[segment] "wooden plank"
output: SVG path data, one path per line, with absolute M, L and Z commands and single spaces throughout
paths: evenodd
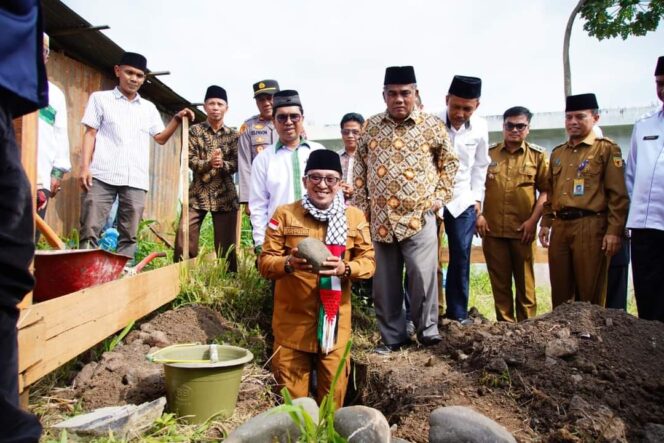
M 42 317 L 38 317 L 33 315 L 32 318 L 38 321 L 27 325 L 21 325 L 18 337 L 18 344 L 20 351 L 18 364 L 19 368 L 19 372 L 22 372 L 38 363 L 42 358 L 43 349 L 37 346 L 33 346 L 33 344 L 45 342 L 46 324 Z
M 471 250 L 471 263 L 475 264 L 482 263 L 486 263 L 482 248 L 481 246 L 473 246 Z M 544 248 L 537 246 L 535 249 L 535 263 L 548 263 L 548 250 Z M 446 247 L 444 247 L 439 249 L 439 259 L 440 263 L 449 263 L 449 249 Z
M 180 176 L 180 182 L 182 191 L 181 198 L 182 206 L 181 215 L 183 231 L 182 232 L 182 260 L 188 260 L 190 256 L 189 253 L 189 168 L 188 164 L 189 126 L 189 121 L 187 117 L 182 119 L 182 144 L 181 153 Z
M 41 324 L 44 332 L 39 339 L 30 339 L 29 334 L 37 335 L 28 328 L 19 329 L 19 354 L 25 355 L 21 361 L 29 362 L 36 351 L 42 359 L 35 364 L 22 370 L 24 386 L 28 386 L 50 372 L 121 329 L 129 323 L 146 315 L 175 298 L 179 292 L 181 264 L 174 264 L 159 269 L 138 274 L 34 305 L 22 312 L 22 316 L 31 316 L 44 318 L 41 322 L 34 323 L 34 326 Z

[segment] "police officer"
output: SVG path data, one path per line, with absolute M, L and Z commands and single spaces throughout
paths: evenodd
M 565 127 L 570 140 L 554 148 L 551 157 L 547 187 L 550 191 L 544 207 L 544 216 L 539 236 L 542 245 L 549 248 L 549 266 L 552 291 L 552 303 L 555 307 L 571 299 L 589 302 L 600 305 L 605 305 L 608 261 L 620 248 L 629 202 L 625 185 L 623 161 L 619 145 L 606 138 L 597 138 L 592 128 L 599 119 L 598 104 L 594 94 L 581 94 L 566 97 Z
M 476 226 L 478 234 L 483 238 L 482 244 L 493 292 L 497 321 L 521 321 L 535 316 L 537 307 L 534 278 L 534 260 L 536 228 L 543 211 L 543 204 L 547 197 L 545 190 L 548 167 L 547 158 L 544 148 L 526 141 L 532 114 L 526 107 L 517 106 L 506 110 L 503 116 L 503 142 L 493 144 L 488 151 L 491 161 L 488 168 L 483 212 L 479 215 Z M 516 292 L 516 304 L 513 300 L 512 287 L 513 279 Z
M 254 97 L 259 113 L 245 121 L 240 130 L 241 135 L 239 139 L 238 152 L 239 196 L 239 202 L 246 205 L 249 199 L 251 184 L 251 167 L 254 159 L 264 148 L 275 143 L 278 138 L 272 119 L 272 111 L 273 95 L 280 90 L 278 82 L 274 80 L 263 80 L 253 84 Z

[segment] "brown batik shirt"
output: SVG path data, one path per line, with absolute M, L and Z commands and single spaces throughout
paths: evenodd
M 195 209 L 217 212 L 226 212 L 237 210 L 239 206 L 238 199 L 232 175 L 237 171 L 238 153 L 238 143 L 239 133 L 235 130 L 225 126 L 215 132 L 207 121 L 192 126 L 189 131 L 189 166 L 193 172 L 193 178 L 189 192 L 190 206 Z M 213 169 L 211 162 L 213 151 L 217 148 L 221 149 L 222 167 Z
M 402 122 L 396 122 L 386 113 L 378 114 L 368 119 L 356 153 L 353 172 L 355 188 L 353 204 L 370 216 L 372 240 L 387 243 L 404 240 L 418 233 L 422 228 L 423 214 L 432 208 L 436 199 L 446 203 L 451 199 L 455 175 L 458 168 L 458 159 L 452 148 L 444 122 L 436 116 L 415 110 Z

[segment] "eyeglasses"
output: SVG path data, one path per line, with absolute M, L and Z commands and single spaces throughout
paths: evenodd
M 298 123 L 302 118 L 302 114 L 291 113 L 293 114 L 277 114 L 275 117 L 278 123 L 285 124 L 290 118 L 290 121 L 294 123 Z
M 504 125 L 505 130 L 511 131 L 515 129 L 520 132 L 524 130 L 528 127 L 528 124 L 524 123 L 519 123 L 515 124 L 508 122 L 507 121 Z
M 329 186 L 334 186 L 340 182 L 341 178 L 334 176 L 330 176 L 310 175 L 305 176 L 315 185 L 320 184 L 323 179 L 324 179 L 326 184 Z
M 347 136 L 353 135 L 356 137 L 360 135 L 360 130 L 352 129 L 344 129 L 342 130 L 341 131 L 342 135 Z

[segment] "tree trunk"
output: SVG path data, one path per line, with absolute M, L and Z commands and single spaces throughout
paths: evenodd
M 566 97 L 572 94 L 571 71 L 569 57 L 569 50 L 571 34 L 575 18 L 587 0 L 579 0 L 577 4 L 571 13 L 567 23 L 564 36 L 563 51 L 564 82 L 564 92 Z

